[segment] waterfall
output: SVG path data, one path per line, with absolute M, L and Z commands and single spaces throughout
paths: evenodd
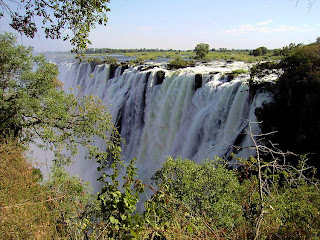
M 215 155 L 226 156 L 234 150 L 232 146 L 237 142 L 243 147 L 251 145 L 250 138 L 245 135 L 241 139 L 241 134 L 248 130 L 248 121 L 256 122 L 255 109 L 265 102 L 271 101 L 271 96 L 266 93 L 258 93 L 252 100 L 249 96 L 249 89 L 246 83 L 250 74 L 242 74 L 228 81 L 228 74 L 236 69 L 248 69 L 248 65 L 241 62 L 228 63 L 224 62 L 214 62 L 204 65 L 172 71 L 167 70 L 160 66 L 154 66 L 147 70 L 141 70 L 141 67 L 131 67 L 125 70 L 118 66 L 111 79 L 111 68 L 107 65 L 98 65 L 94 67 L 86 63 L 77 64 L 77 63 L 64 62 L 59 65 L 60 73 L 59 78 L 64 84 L 64 90 L 76 94 L 90 94 L 98 96 L 109 109 L 115 124 L 119 129 L 122 137 L 125 141 L 122 147 L 124 160 L 127 161 L 133 158 L 137 158 L 137 166 L 139 170 L 139 177 L 145 180 L 149 179 L 155 171 L 161 167 L 167 156 L 179 156 L 199 162 L 203 159 L 212 159 Z M 76 160 L 70 171 L 78 174 L 86 180 L 95 181 L 95 173 L 96 166 L 88 160 Z M 245 157 L 254 153 L 249 149 L 238 152 L 238 156 Z M 255 134 L 259 133 L 259 128 L 256 124 L 253 128 Z M 158 77 L 159 70 L 164 76 L 164 80 Z

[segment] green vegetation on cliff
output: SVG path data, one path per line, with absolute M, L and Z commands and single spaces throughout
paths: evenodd
M 308 154 L 308 157 L 311 158 L 311 164 L 319 167 L 320 147 L 320 114 L 319 110 L 320 100 L 320 60 L 319 56 L 320 52 L 320 43 L 314 43 L 304 46 L 292 46 L 286 57 L 278 63 L 264 63 L 255 67 L 255 74 L 258 75 L 264 72 L 271 72 L 277 69 L 282 69 L 284 72 L 273 87 L 272 91 L 275 98 L 273 102 L 265 106 L 257 112 L 259 117 L 262 122 L 262 132 L 278 131 L 274 135 L 270 136 L 270 140 L 275 143 L 279 143 L 281 148 L 302 154 Z

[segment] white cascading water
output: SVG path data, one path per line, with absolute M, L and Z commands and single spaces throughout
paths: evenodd
M 122 73 L 121 67 L 117 68 L 113 77 L 109 80 L 110 66 L 106 65 L 97 65 L 94 69 L 87 63 L 78 64 L 65 62 L 60 64 L 60 79 L 65 85 L 65 91 L 77 94 L 96 95 L 107 105 L 116 125 L 121 128 L 121 137 L 125 139 L 126 144 L 122 146 L 124 159 L 129 160 L 137 157 L 137 166 L 139 170 L 139 178 L 148 181 L 154 172 L 161 167 L 167 156 L 179 156 L 199 162 L 203 159 L 212 159 L 215 155 L 226 156 L 233 151 L 233 146 L 241 134 L 248 130 L 248 121 L 256 122 L 254 111 L 265 102 L 271 101 L 271 96 L 266 93 L 258 93 L 250 100 L 249 88 L 245 82 L 249 78 L 249 74 L 243 74 L 230 81 L 224 76 L 236 69 L 248 69 L 248 65 L 241 62 L 228 63 L 224 62 L 214 62 L 204 65 L 172 71 L 166 70 L 159 66 L 149 70 L 141 71 L 138 66 L 127 69 Z M 97 177 L 96 166 L 88 160 L 78 158 L 69 169 L 73 173 L 80 175 L 84 180 L 94 183 Z M 244 136 L 238 144 L 244 147 L 251 145 L 250 136 Z M 157 74 L 160 70 L 165 72 L 165 78 L 161 84 L 157 84 Z M 246 157 L 254 153 L 249 149 L 241 150 L 237 155 L 241 157 Z M 202 74 L 202 83 L 197 88 L 195 82 L 196 74 Z M 260 133 L 258 125 L 252 125 L 254 134 Z

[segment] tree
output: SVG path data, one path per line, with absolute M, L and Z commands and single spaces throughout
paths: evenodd
M 260 48 L 256 48 L 256 49 L 252 51 L 252 55 L 257 56 L 263 55 L 267 54 L 268 50 L 266 47 L 258 47 Z
M 44 30 L 46 38 L 69 40 L 74 47 L 72 51 L 77 53 L 78 55 L 87 48 L 87 45 L 91 43 L 88 37 L 91 29 L 95 27 L 95 24 L 106 25 L 107 21 L 107 12 L 111 10 L 107 6 L 110 0 L 45 0 L 34 1 L 30 0 L 23 0 L 19 1 L 0 1 L 0 7 L 2 10 L 0 13 L 0 18 L 7 14 L 10 16 L 11 20 L 10 26 L 18 32 L 27 36 L 33 38 L 38 31 L 40 25 Z M 71 30 L 65 35 L 62 34 L 62 30 Z M 41 19 L 41 24 L 36 23 L 36 18 Z
M 63 163 L 69 162 L 70 158 L 61 153 L 61 150 L 66 149 L 70 151 L 72 156 L 78 152 L 78 143 L 88 148 L 92 156 L 101 161 L 106 159 L 108 154 L 106 149 L 100 150 L 91 146 L 95 136 L 99 137 L 105 141 L 105 148 L 112 149 L 114 153 L 118 151 L 117 141 L 108 137 L 108 132 L 114 131 L 110 116 L 105 106 L 102 105 L 99 100 L 91 96 L 85 96 L 81 98 L 77 98 L 71 94 L 66 94 L 62 89 L 62 83 L 57 80 L 58 69 L 56 65 L 48 62 L 43 56 L 34 56 L 31 54 L 32 48 L 16 45 L 16 38 L 11 34 L 0 34 L 0 136 L 4 139 L 0 139 L 0 142 L 9 139 L 15 139 L 25 146 L 39 138 L 49 144 L 45 147 L 55 151 L 58 162 Z M 116 133 L 111 136 L 116 137 Z
M 196 58 L 201 59 L 203 59 L 209 52 L 209 45 L 204 43 L 200 43 L 199 45 L 198 43 L 194 50 L 196 53 Z

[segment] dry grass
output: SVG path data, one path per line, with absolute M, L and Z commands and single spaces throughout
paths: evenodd
M 52 224 L 51 215 L 48 211 L 46 206 L 47 196 L 45 189 L 38 183 L 39 178 L 39 174 L 36 174 L 30 163 L 27 163 L 26 159 L 23 156 L 24 152 L 23 149 L 14 143 L 0 144 L 0 230 L 0 235 L 2 239 L 50 239 L 54 235 L 55 229 L 54 224 Z

